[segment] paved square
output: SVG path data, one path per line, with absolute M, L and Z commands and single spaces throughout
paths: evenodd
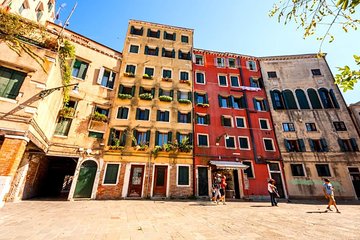
M 342 214 L 333 213 L 324 213 L 325 205 L 319 202 L 306 204 L 294 203 L 280 203 L 280 207 L 270 207 L 268 202 L 230 202 L 225 205 L 215 205 L 209 202 L 201 201 L 171 201 L 121 200 L 119 201 L 77 201 L 73 202 L 63 201 L 25 201 L 18 203 L 7 203 L 4 208 L 0 209 L 0 240 L 25 239 L 29 240 L 72 239 L 80 240 L 123 239 L 217 239 L 328 239 L 360 239 L 360 206 L 358 201 L 353 204 L 339 205 Z

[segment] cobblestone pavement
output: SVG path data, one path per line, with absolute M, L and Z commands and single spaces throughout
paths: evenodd
M 280 203 L 278 207 L 269 207 L 268 202 L 230 202 L 225 205 L 215 205 L 209 202 L 201 201 L 149 201 L 122 200 L 118 201 L 25 201 L 17 203 L 7 203 L 4 208 L 0 209 L 0 240 L 22 239 L 31 240 L 69 239 L 73 240 L 92 239 L 96 240 L 109 239 L 199 239 L 212 239 L 216 240 L 243 239 L 360 239 L 360 206 L 358 201 L 353 204 L 340 205 L 341 214 L 333 212 L 325 213 L 325 205 L 321 202 L 305 204 L 301 203 Z

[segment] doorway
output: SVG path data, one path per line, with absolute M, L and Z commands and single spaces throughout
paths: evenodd
M 358 167 L 348 167 L 349 172 L 354 188 L 357 198 L 360 199 L 360 172 Z
M 144 172 L 144 165 L 133 165 L 131 166 L 130 179 L 129 184 L 128 197 L 141 197 L 142 193 L 142 189 Z
M 198 195 L 201 196 L 207 196 L 209 195 L 208 182 L 208 168 L 206 167 L 198 167 Z
M 81 165 L 80 170 L 78 177 L 74 194 L 73 198 L 91 198 L 93 187 L 97 170 L 97 164 L 95 161 L 89 160 L 87 161 L 86 161 Z
M 155 166 L 154 179 L 154 185 L 153 196 L 158 197 L 166 197 L 167 183 L 167 171 L 168 167 L 166 166 Z
M 236 169 L 234 170 L 233 171 L 233 179 L 234 183 L 235 197 L 236 199 L 240 199 L 241 197 L 240 190 L 238 172 L 240 172 Z
M 268 163 L 268 167 L 270 175 L 270 178 L 274 179 L 276 183 L 275 184 L 276 187 L 281 198 L 285 198 L 285 192 L 283 184 L 282 175 L 279 163 Z

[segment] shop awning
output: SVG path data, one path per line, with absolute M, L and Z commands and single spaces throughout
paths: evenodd
M 242 169 L 246 169 L 250 166 L 244 164 L 240 162 L 224 161 L 210 161 L 211 166 L 212 165 L 214 165 L 218 168 L 223 169 L 235 169 L 239 168 Z

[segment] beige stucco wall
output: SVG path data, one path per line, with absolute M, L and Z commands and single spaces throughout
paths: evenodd
M 359 152 L 341 152 L 338 142 L 338 138 L 345 139 L 355 138 L 359 146 L 360 140 L 340 92 L 334 84 L 333 77 L 325 60 L 314 55 L 299 55 L 299 56 L 264 58 L 260 61 L 264 82 L 269 99 L 269 103 L 275 128 L 277 138 L 284 163 L 285 176 L 287 183 L 289 196 L 298 198 L 319 197 L 323 195 L 322 190 L 322 178 L 318 176 L 315 163 L 328 163 L 330 168 L 331 174 L 330 180 L 336 185 L 336 194 L 344 198 L 355 198 L 355 193 L 348 172 L 347 166 L 360 166 L 360 156 Z M 333 90 L 341 109 L 320 109 L 314 110 L 310 109 L 294 110 L 274 110 L 270 96 L 270 90 L 291 90 L 295 96 L 295 89 L 302 89 L 306 92 L 309 87 L 317 90 L 322 87 Z M 306 152 L 287 153 L 284 143 L 284 139 L 303 139 L 306 147 Z M 308 139 L 318 139 L 325 138 L 329 147 L 329 152 L 311 152 Z M 306 177 L 294 177 L 291 172 L 290 163 L 303 163 Z M 336 131 L 333 125 L 333 121 L 343 121 L 347 127 L 347 131 Z M 282 123 L 293 123 L 295 127 L 295 132 L 284 132 L 282 128 Z M 318 131 L 310 132 L 306 132 L 305 123 L 315 122 Z M 268 79 L 267 71 L 276 71 L 277 75 L 277 79 Z M 312 76 L 311 69 L 321 69 L 322 76 Z
M 349 107 L 350 110 L 356 126 L 359 132 L 360 132 L 360 102 L 356 102 L 358 103 L 351 104 Z

